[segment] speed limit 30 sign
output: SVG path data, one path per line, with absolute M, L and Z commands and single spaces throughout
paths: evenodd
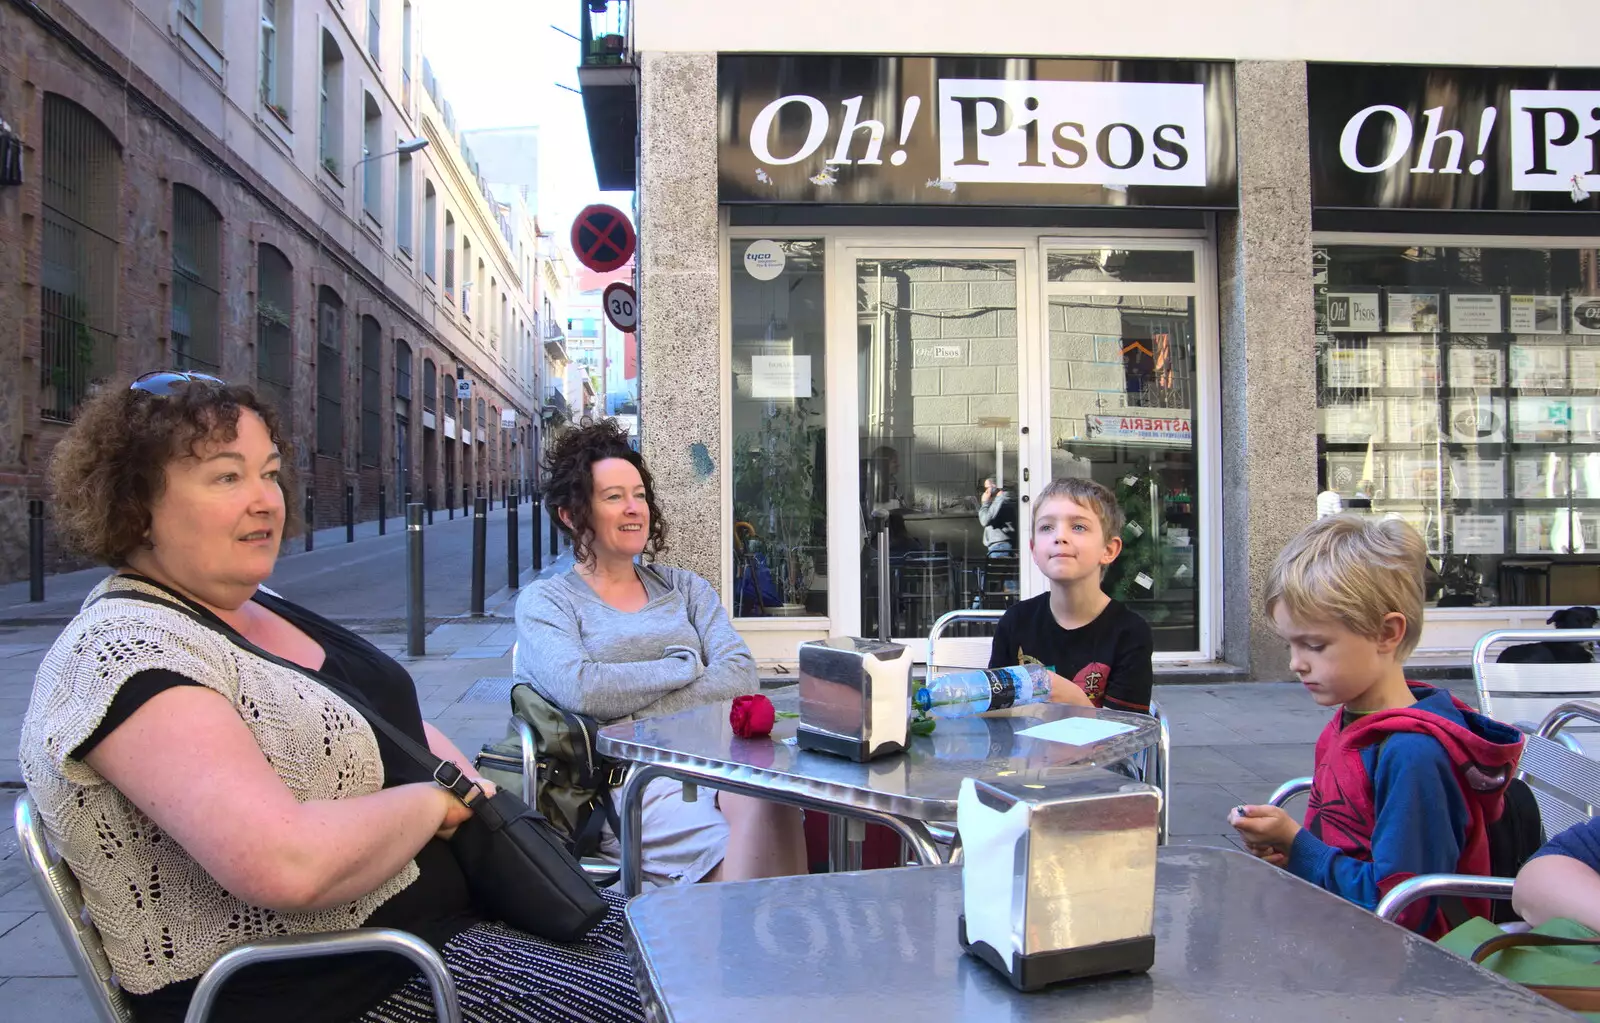
M 607 286 L 603 293 L 603 304 L 606 317 L 617 329 L 627 333 L 635 331 L 638 321 L 638 305 L 636 293 L 631 285 L 621 282 L 616 282 Z

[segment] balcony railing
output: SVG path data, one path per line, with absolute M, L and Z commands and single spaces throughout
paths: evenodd
M 596 67 L 631 65 L 633 61 L 630 45 L 630 0 L 579 0 L 581 33 L 581 67 Z

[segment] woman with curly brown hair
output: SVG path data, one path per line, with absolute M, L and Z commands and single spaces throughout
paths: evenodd
M 89 400 L 56 450 L 52 470 L 59 518 L 70 543 L 116 570 L 89 597 L 40 665 L 19 750 L 24 778 L 52 838 L 76 876 L 117 978 L 141 1022 L 182 1020 L 199 976 L 228 949 L 269 936 L 314 934 L 365 925 L 405 929 L 440 949 L 455 981 L 464 1019 L 475 1022 L 639 1020 L 642 1012 L 626 961 L 620 905 L 581 943 L 555 944 L 492 922 L 495 907 L 475 906 L 448 840 L 473 813 L 468 801 L 434 781 L 341 695 L 368 706 L 434 754 L 476 774 L 451 740 L 422 720 L 415 686 L 404 668 L 358 636 L 264 589 L 288 526 L 289 452 L 275 413 L 251 391 L 198 373 L 146 373 L 129 388 L 105 390 Z M 360 955 L 254 966 L 224 985 L 214 1016 L 232 1021 L 396 1023 L 433 1017 L 429 991 L 405 960 L 389 955 Z
M 730 621 L 714 588 L 695 573 L 652 563 L 666 548 L 667 525 L 656 502 L 652 477 L 621 425 L 608 420 L 581 426 L 558 439 L 546 460 L 546 505 L 572 542 L 576 564 L 572 570 L 527 587 L 517 604 L 519 641 L 516 675 L 558 707 L 608 723 L 629 718 L 664 715 L 758 691 L 755 661 Z M 644 879 L 656 885 L 803 874 L 807 872 L 800 812 L 795 808 L 728 793 L 711 800 L 683 801 L 681 783 L 659 778 L 646 787 L 643 812 Z M 601 842 L 601 854 L 616 861 L 620 848 L 608 825 Z

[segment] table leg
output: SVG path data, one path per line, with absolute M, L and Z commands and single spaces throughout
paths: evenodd
M 622 830 L 619 840 L 621 856 L 621 879 L 622 893 L 630 898 L 641 893 L 643 881 L 642 858 L 642 806 L 645 789 L 649 782 L 668 773 L 654 765 L 636 764 L 629 773 L 621 789 L 618 811 Z

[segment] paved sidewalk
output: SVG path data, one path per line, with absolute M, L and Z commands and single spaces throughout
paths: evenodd
M 1173 739 L 1172 833 L 1175 844 L 1238 845 L 1224 821 L 1229 808 L 1242 802 L 1262 802 L 1281 781 L 1310 772 L 1314 739 L 1328 718 L 1295 683 L 1243 683 L 1199 686 L 1157 686 L 1156 695 L 1171 722 Z M 4 1019 L 47 1019 L 52 1023 L 92 1023 L 92 1013 L 21 863 L 9 807 L 18 778 L 15 759 L 20 725 L 36 665 L 55 636 L 54 628 L 0 628 L 0 850 L 0 1002 Z M 417 683 L 423 714 L 469 753 L 504 736 L 511 647 L 516 637 L 509 604 L 501 604 L 505 616 L 445 623 L 429 633 L 427 657 L 407 659 L 402 633 L 370 633 L 367 638 L 405 663 Z M 1471 701 L 1470 686 L 1453 683 L 1459 695 Z

